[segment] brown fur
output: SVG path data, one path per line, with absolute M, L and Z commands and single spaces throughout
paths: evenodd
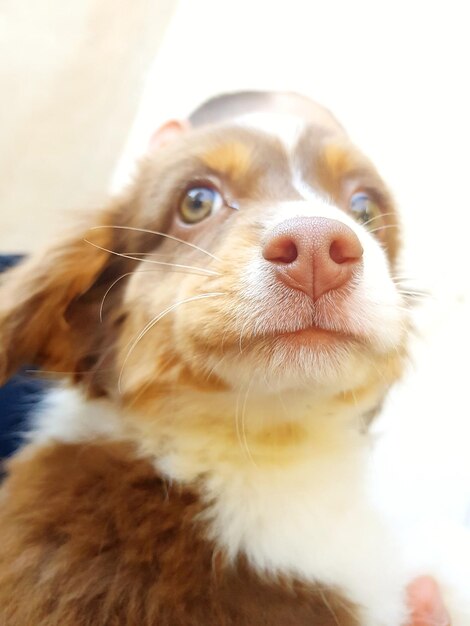
M 203 163 L 211 169 L 224 174 L 235 180 L 246 176 L 250 169 L 252 161 L 252 157 L 250 149 L 244 144 L 240 142 L 234 142 L 211 150 L 202 156 Z
M 138 261 L 114 255 L 160 251 L 168 261 L 206 266 L 208 260 L 189 248 L 178 246 L 149 233 L 109 228 L 117 226 L 163 231 L 217 252 L 223 246 L 224 236 L 232 226 L 231 217 L 238 212 L 227 206 L 212 218 L 210 228 L 204 223 L 188 228 L 174 220 L 173 213 L 181 196 L 181 181 L 216 176 L 222 183 L 227 196 L 241 199 L 243 206 L 256 206 L 261 199 L 266 202 L 297 198 L 297 193 L 290 184 L 288 162 L 278 141 L 256 132 L 227 128 L 221 138 L 218 130 L 202 132 L 197 153 L 193 145 L 201 131 L 195 132 L 193 143 L 167 147 L 143 161 L 136 183 L 122 197 L 88 220 L 88 224 L 48 250 L 41 258 L 33 258 L 7 274 L 4 280 L 0 305 L 0 343 L 4 350 L 0 357 L 0 380 L 4 380 L 22 363 L 37 364 L 47 370 L 68 373 L 85 384 L 92 395 L 107 395 L 116 387 L 115 352 L 122 350 L 120 359 L 124 359 L 128 345 L 148 320 L 134 307 L 131 317 L 121 301 L 128 277 L 118 281 L 107 296 L 103 324 L 98 323 L 98 311 L 106 291 L 116 279 L 138 268 Z M 312 129 L 300 140 L 299 155 L 306 168 L 305 174 L 314 184 L 344 206 L 343 197 L 353 183 L 372 190 L 385 210 L 393 213 L 387 223 L 395 222 L 393 206 L 380 178 L 367 160 L 347 141 L 337 145 L 328 133 L 317 137 Z M 222 290 L 229 292 L 224 306 L 228 311 L 236 309 L 237 294 L 230 303 L 231 286 L 240 278 L 230 258 L 224 266 L 213 268 L 224 273 L 224 280 L 187 278 L 186 283 L 193 293 Z M 217 329 L 210 328 L 205 335 L 194 335 L 191 344 L 203 353 L 209 348 L 219 354 L 231 345 L 236 346 L 240 337 L 240 328 L 232 324 L 224 328 L 224 343 L 219 342 Z M 249 250 L 249 245 L 258 245 L 257 222 L 249 221 L 234 233 L 230 232 L 230 256 L 241 262 Z M 149 292 L 162 285 L 161 292 L 169 295 L 159 308 L 176 299 L 175 290 L 178 284 L 169 273 L 147 271 L 141 274 L 142 290 Z M 174 356 L 174 337 L 163 332 L 166 322 L 162 322 L 158 349 L 153 353 L 162 366 L 158 373 L 166 370 L 165 364 L 169 353 L 181 363 L 179 356 Z M 159 379 L 162 385 L 174 385 L 175 380 L 187 380 L 190 385 L 206 383 L 207 373 L 195 375 L 190 364 L 183 364 L 185 371 L 175 372 L 175 377 Z M 384 244 L 391 261 L 395 260 L 398 242 L 395 227 L 384 231 Z M 214 379 L 207 381 L 208 386 L 221 389 L 221 381 Z M 211 311 L 217 309 L 218 302 L 207 301 L 204 306 Z M 142 361 L 139 346 L 135 353 L 135 361 Z M 156 269 L 151 265 L 145 265 L 145 270 Z
M 4 486 L 0 533 L 0 623 L 5 626 L 313 626 L 354 626 L 359 624 L 352 606 L 333 591 L 307 585 L 299 581 L 264 578 L 254 573 L 243 559 L 231 566 L 204 537 L 204 524 L 197 519 L 204 508 L 195 492 L 166 484 L 148 461 L 136 459 L 130 443 L 97 443 L 91 444 L 57 444 L 25 453 L 11 464 L 11 476 Z

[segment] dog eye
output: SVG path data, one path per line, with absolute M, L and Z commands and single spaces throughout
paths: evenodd
M 179 209 L 180 216 L 186 223 L 193 224 L 198 223 L 213 213 L 220 209 L 224 202 L 220 193 L 212 187 L 196 186 L 187 190 L 181 202 Z
M 369 197 L 367 193 L 359 192 L 352 195 L 350 202 L 350 210 L 352 215 L 357 222 L 363 225 L 370 226 L 371 231 L 372 230 L 380 226 L 380 221 L 381 211 L 379 206 Z

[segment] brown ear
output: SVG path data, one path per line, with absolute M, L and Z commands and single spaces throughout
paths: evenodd
M 123 317 L 119 299 L 122 295 L 125 282 L 117 279 L 127 277 L 140 260 L 125 252 L 138 250 L 141 255 L 158 245 L 159 238 L 154 237 L 164 228 L 165 214 L 151 212 L 151 222 L 147 222 L 145 204 L 147 196 L 156 192 L 152 189 L 154 161 L 143 161 L 133 184 L 102 211 L 89 216 L 88 223 L 40 254 L 34 256 L 0 277 L 0 385 L 22 365 L 37 365 L 54 372 L 78 375 L 80 369 L 96 373 L 112 356 L 112 345 Z M 189 128 L 185 122 L 171 122 L 161 130 L 161 136 L 157 137 L 157 148 Z M 109 311 L 104 326 L 100 324 L 101 304 L 105 295 Z M 88 385 L 99 385 L 94 378 Z M 111 286 L 111 297 L 106 297 Z M 150 226 L 158 231 L 148 230 Z
M 74 366 L 73 361 L 77 346 L 67 314 L 71 304 L 87 292 L 103 271 L 110 257 L 109 253 L 86 242 L 87 238 L 103 248 L 113 249 L 113 231 L 107 228 L 88 230 L 84 228 L 42 253 L 27 260 L 5 274 L 0 283 L 0 384 L 6 380 L 17 368 L 24 364 L 46 365 L 49 370 L 68 371 Z

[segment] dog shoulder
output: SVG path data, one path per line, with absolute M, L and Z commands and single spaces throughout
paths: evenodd
M 0 615 L 6 624 L 17 625 L 28 623 L 66 626 L 81 623 L 232 625 L 267 623 L 272 626 L 317 623 L 334 626 L 337 619 L 346 626 L 358 625 L 353 606 L 332 590 L 286 579 L 263 577 L 254 571 L 244 558 L 230 564 L 207 538 L 201 516 L 204 506 L 196 491 L 168 484 L 148 460 L 140 458 L 130 442 L 95 441 L 74 443 L 56 442 L 27 448 L 11 462 L 9 475 L 3 487 L 0 532 L 3 538 L 0 550 Z

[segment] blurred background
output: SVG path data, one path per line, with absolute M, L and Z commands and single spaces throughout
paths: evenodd
M 244 89 L 298 90 L 332 109 L 358 145 L 372 158 L 395 194 L 406 227 L 402 274 L 416 287 L 427 289 L 431 296 L 414 314 L 419 333 L 415 342 L 413 363 L 403 385 L 394 393 L 375 429 L 388 435 L 380 438 L 377 472 L 413 518 L 432 508 L 435 514 L 465 519 L 470 501 L 470 414 L 468 398 L 470 351 L 469 208 L 470 90 L 468 86 L 470 49 L 466 0 L 427 1 L 413 0 L 292 0 L 286 1 L 237 0 L 2 0 L 0 11 L 1 56 L 0 61 L 0 252 L 31 252 L 55 234 L 73 210 L 102 205 L 111 190 L 118 190 L 131 175 L 135 158 L 143 152 L 153 129 L 168 118 L 183 116 L 203 100 L 221 91 Z

